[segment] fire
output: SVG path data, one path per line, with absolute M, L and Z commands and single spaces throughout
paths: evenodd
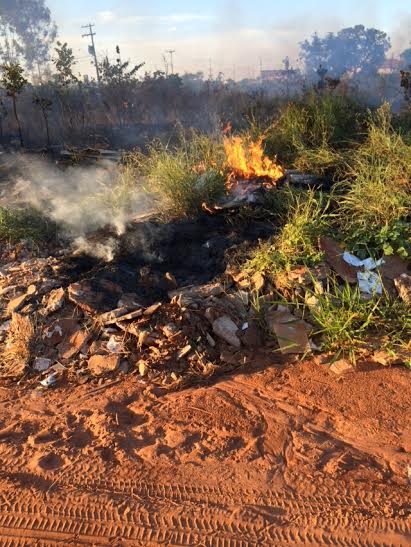
M 224 137 L 224 145 L 227 158 L 227 163 L 232 172 L 232 176 L 248 180 L 258 178 L 264 178 L 269 179 L 271 183 L 275 183 L 283 177 L 285 173 L 283 168 L 264 155 L 263 145 L 262 144 L 263 140 L 261 137 L 257 142 L 245 141 L 241 136 L 235 136 L 231 137 Z

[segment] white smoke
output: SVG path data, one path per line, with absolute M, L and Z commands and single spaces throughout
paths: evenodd
M 12 159 L 16 166 L 15 174 L 12 178 L 12 189 L 7 197 L 9 205 L 33 206 L 61 226 L 65 237 L 69 238 L 76 249 L 106 260 L 113 260 L 117 244 L 116 238 L 107 236 L 101 240 L 89 236 L 99 230 L 107 227 L 110 233 L 118 236 L 124 233 L 127 225 L 136 215 L 143 214 L 152 208 L 152 198 L 142 190 L 131 172 L 112 162 L 101 162 L 97 165 L 84 167 L 79 166 L 62 169 L 42 159 L 23 155 L 15 155 Z

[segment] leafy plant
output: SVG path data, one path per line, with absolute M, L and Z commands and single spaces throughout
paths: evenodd
M 22 131 L 21 125 L 17 110 L 17 98 L 19 94 L 21 94 L 28 81 L 24 76 L 24 71 L 19 63 L 9 63 L 1 66 L 2 75 L 1 84 L 5 89 L 8 97 L 12 98 L 14 115 L 18 129 L 21 146 L 24 146 Z

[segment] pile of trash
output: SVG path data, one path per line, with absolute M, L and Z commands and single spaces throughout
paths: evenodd
M 303 297 L 308 307 L 315 307 L 326 282 L 333 275 L 348 283 L 358 284 L 365 298 L 385 290 L 411 305 L 411 279 L 407 263 L 399 257 L 387 257 L 379 261 L 361 260 L 345 252 L 337 242 L 329 238 L 322 238 L 320 244 L 326 261 L 315 268 L 297 267 L 285 274 L 288 280 L 279 279 L 275 287 L 259 273 L 253 275 L 229 266 L 218 281 L 197 286 L 178 287 L 173 275 L 169 272 L 155 282 L 163 288 L 159 294 L 166 296 L 153 304 L 144 302 L 137 292 L 127 292 L 115 282 L 90 273 L 88 277 L 81 276 L 74 282 L 65 275 L 65 254 L 39 257 L 20 249 L 14 260 L 0 267 L 0 303 L 2 312 L 0 324 L 0 378 L 31 382 L 45 389 L 65 381 L 76 383 L 105 381 L 119 374 L 137 374 L 142 382 L 153 382 L 169 387 L 179 386 L 198 378 L 207 378 L 215 373 L 254 362 L 256 354 L 264 354 L 272 363 L 281 361 L 280 357 L 300 356 L 321 351 L 321 340 L 316 334 L 314 326 L 305 321 L 302 313 L 286 303 L 286 298 L 279 304 L 279 292 L 296 291 Z M 338 375 L 352 368 L 347 361 L 330 362 L 330 369 Z

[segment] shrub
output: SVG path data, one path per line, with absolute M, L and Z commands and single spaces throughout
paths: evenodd
M 221 196 L 225 190 L 224 162 L 225 158 L 224 148 L 221 142 L 209 136 L 192 131 L 188 139 L 181 135 L 180 142 L 176 146 L 170 147 L 158 141 L 150 144 L 147 155 L 136 151 L 131 160 L 133 165 L 137 168 L 137 172 L 145 178 L 148 189 L 156 193 L 165 205 L 173 210 L 176 214 L 189 216 L 197 213 L 203 202 L 211 202 Z

